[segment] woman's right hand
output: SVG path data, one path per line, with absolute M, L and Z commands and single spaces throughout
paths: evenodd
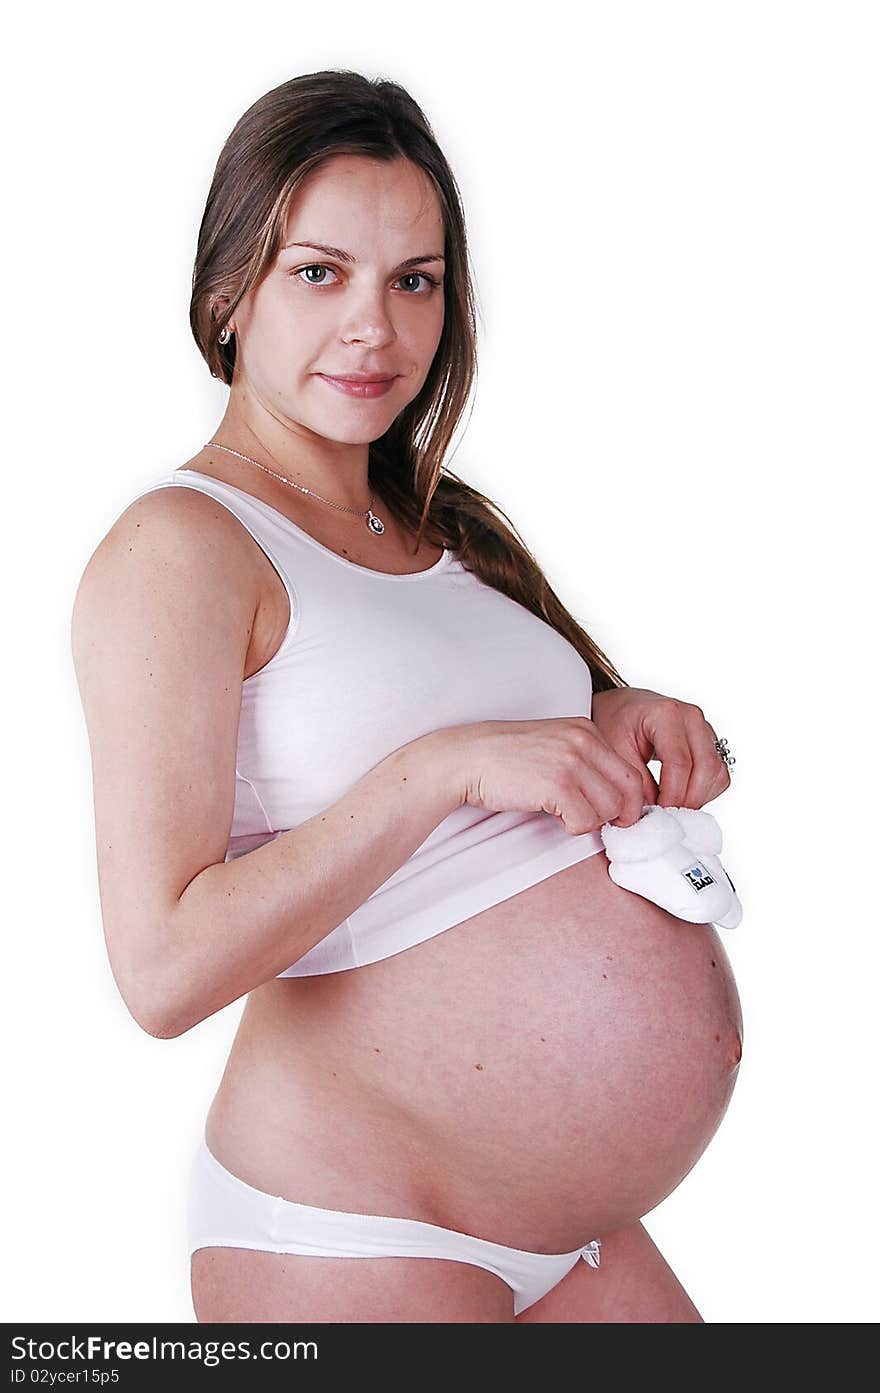
M 613 750 L 594 723 L 585 716 L 518 721 L 492 720 L 449 729 L 461 790 L 461 802 L 490 811 L 545 811 L 559 818 L 572 836 L 597 830 L 606 822 L 619 827 L 630 826 L 641 818 L 643 806 L 643 784 L 640 772 Z

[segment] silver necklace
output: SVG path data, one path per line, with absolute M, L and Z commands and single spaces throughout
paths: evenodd
M 353 513 L 366 519 L 366 525 L 374 535 L 382 535 L 385 530 L 385 524 L 372 510 L 372 506 L 363 511 L 348 507 L 323 498 L 313 490 L 302 486 L 273 471 L 266 466 L 235 450 L 212 441 L 206 444 L 204 448 L 214 448 L 223 450 L 262 469 L 274 477 L 298 490 L 342 511 Z M 374 494 L 370 489 L 370 505 L 372 505 Z

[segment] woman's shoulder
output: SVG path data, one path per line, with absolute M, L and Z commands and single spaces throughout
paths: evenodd
M 179 539 L 203 547 L 212 543 L 212 533 L 225 534 L 243 555 L 249 554 L 247 533 L 229 507 L 217 495 L 223 492 L 224 480 L 200 471 L 197 457 L 147 482 L 120 513 L 107 535 L 141 528 L 149 523 L 157 527 L 165 526 Z
M 85 567 L 81 584 L 89 575 L 95 584 L 113 585 L 131 578 L 134 572 L 148 573 L 157 585 L 179 583 L 181 574 L 210 572 L 252 595 L 255 605 L 259 602 L 261 582 L 259 550 L 233 513 L 208 491 L 198 487 L 180 487 L 178 478 L 183 466 L 150 482 L 125 505 L 96 546 Z

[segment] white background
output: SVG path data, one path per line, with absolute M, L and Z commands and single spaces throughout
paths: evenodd
M 197 230 L 217 154 L 236 119 L 260 94 L 299 73 L 343 66 L 402 82 L 425 109 L 464 193 L 480 314 L 480 368 L 474 410 L 449 465 L 505 508 L 564 600 L 632 684 L 698 702 L 737 758 L 731 789 L 712 805 L 745 912 L 740 928 L 722 934 L 740 986 L 746 1047 L 732 1104 L 708 1152 L 645 1224 L 708 1322 L 868 1322 L 880 1316 L 876 1279 L 877 859 L 873 849 L 876 665 L 875 551 L 879 262 L 877 8 L 868 3 L 545 3 L 537 9 L 459 3 L 309 6 L 220 0 L 126 11 L 108 5 L 44 6 L 19 28 L 3 92 L 7 155 L 3 314 L 6 705 L 5 974 L 4 1320 L 193 1321 L 183 1234 L 185 1175 L 242 1008 L 239 1002 L 174 1041 L 141 1032 L 117 995 L 104 949 L 97 893 L 89 752 L 68 643 L 71 602 L 86 559 L 138 489 L 194 455 L 221 419 L 228 390 L 209 377 L 186 320 Z

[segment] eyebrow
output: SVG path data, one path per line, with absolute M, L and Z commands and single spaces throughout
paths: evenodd
M 284 245 L 282 250 L 286 250 L 292 247 L 301 247 L 319 251 L 335 257 L 344 262 L 355 264 L 357 259 L 350 253 L 341 249 L 320 243 L 302 242 L 292 242 Z M 445 261 L 445 257 L 437 252 L 429 254 L 412 257 L 402 262 L 393 269 L 400 270 L 428 262 Z

